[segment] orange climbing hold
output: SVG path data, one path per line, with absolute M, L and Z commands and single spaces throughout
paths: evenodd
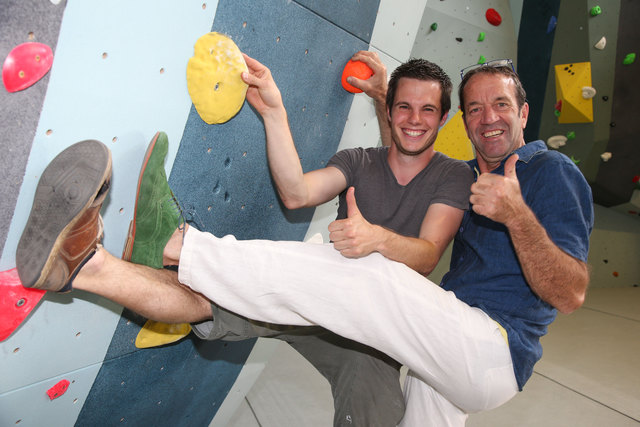
M 343 88 L 349 92 L 354 93 L 361 93 L 361 90 L 353 86 L 347 82 L 347 78 L 351 76 L 355 77 L 362 80 L 367 80 L 374 74 L 370 67 L 366 64 L 364 62 L 358 61 L 349 60 L 345 66 L 343 72 L 341 81 Z
M 2 76 L 5 87 L 8 92 L 15 92 L 26 89 L 34 84 L 47 74 L 51 67 L 53 62 L 53 54 L 51 48 L 45 44 L 33 42 L 27 42 L 19 45 L 12 49 L 3 64 Z
M 487 10 L 485 15 L 487 20 L 491 25 L 498 26 L 501 24 L 502 20 L 501 16 L 495 9 L 491 8 L 487 9 Z
M 17 270 L 14 268 L 6 271 L 0 272 L 0 341 L 3 341 L 11 335 L 38 304 L 45 292 L 44 290 L 23 287 L 17 274 Z

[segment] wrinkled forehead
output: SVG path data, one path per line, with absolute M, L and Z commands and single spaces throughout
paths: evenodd
M 470 77 L 463 89 L 463 93 L 465 97 L 465 103 L 469 103 L 473 101 L 472 97 L 481 96 L 488 99 L 511 98 L 516 98 L 516 85 L 514 81 L 510 76 L 498 73 L 479 72 Z

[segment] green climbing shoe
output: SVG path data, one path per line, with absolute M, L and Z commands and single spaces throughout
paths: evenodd
M 133 263 L 146 265 L 155 268 L 163 268 L 162 256 L 164 247 L 175 230 L 180 226 L 182 215 L 178 204 L 168 184 L 164 164 L 168 149 L 168 138 L 165 132 L 158 132 L 151 141 L 145 155 L 138 182 L 134 216 L 131 222 L 122 258 Z

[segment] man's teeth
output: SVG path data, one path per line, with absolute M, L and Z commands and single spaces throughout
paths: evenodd
M 421 131 L 418 131 L 406 130 L 403 132 L 409 136 L 410 136 L 414 137 L 422 135 L 425 132 Z
M 505 132 L 502 130 L 493 130 L 495 131 L 490 131 L 483 134 L 484 137 L 486 138 L 495 136 L 503 134 Z

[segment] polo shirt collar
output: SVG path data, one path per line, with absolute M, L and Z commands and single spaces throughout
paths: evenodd
M 519 154 L 519 161 L 527 163 L 536 155 L 542 152 L 547 150 L 546 144 L 541 140 L 537 140 L 525 144 L 525 145 L 515 150 L 514 153 Z M 471 167 L 476 173 L 477 176 L 480 176 L 478 162 L 476 157 L 468 162 Z M 493 172 L 502 171 L 506 160 L 505 158 L 501 163 Z

